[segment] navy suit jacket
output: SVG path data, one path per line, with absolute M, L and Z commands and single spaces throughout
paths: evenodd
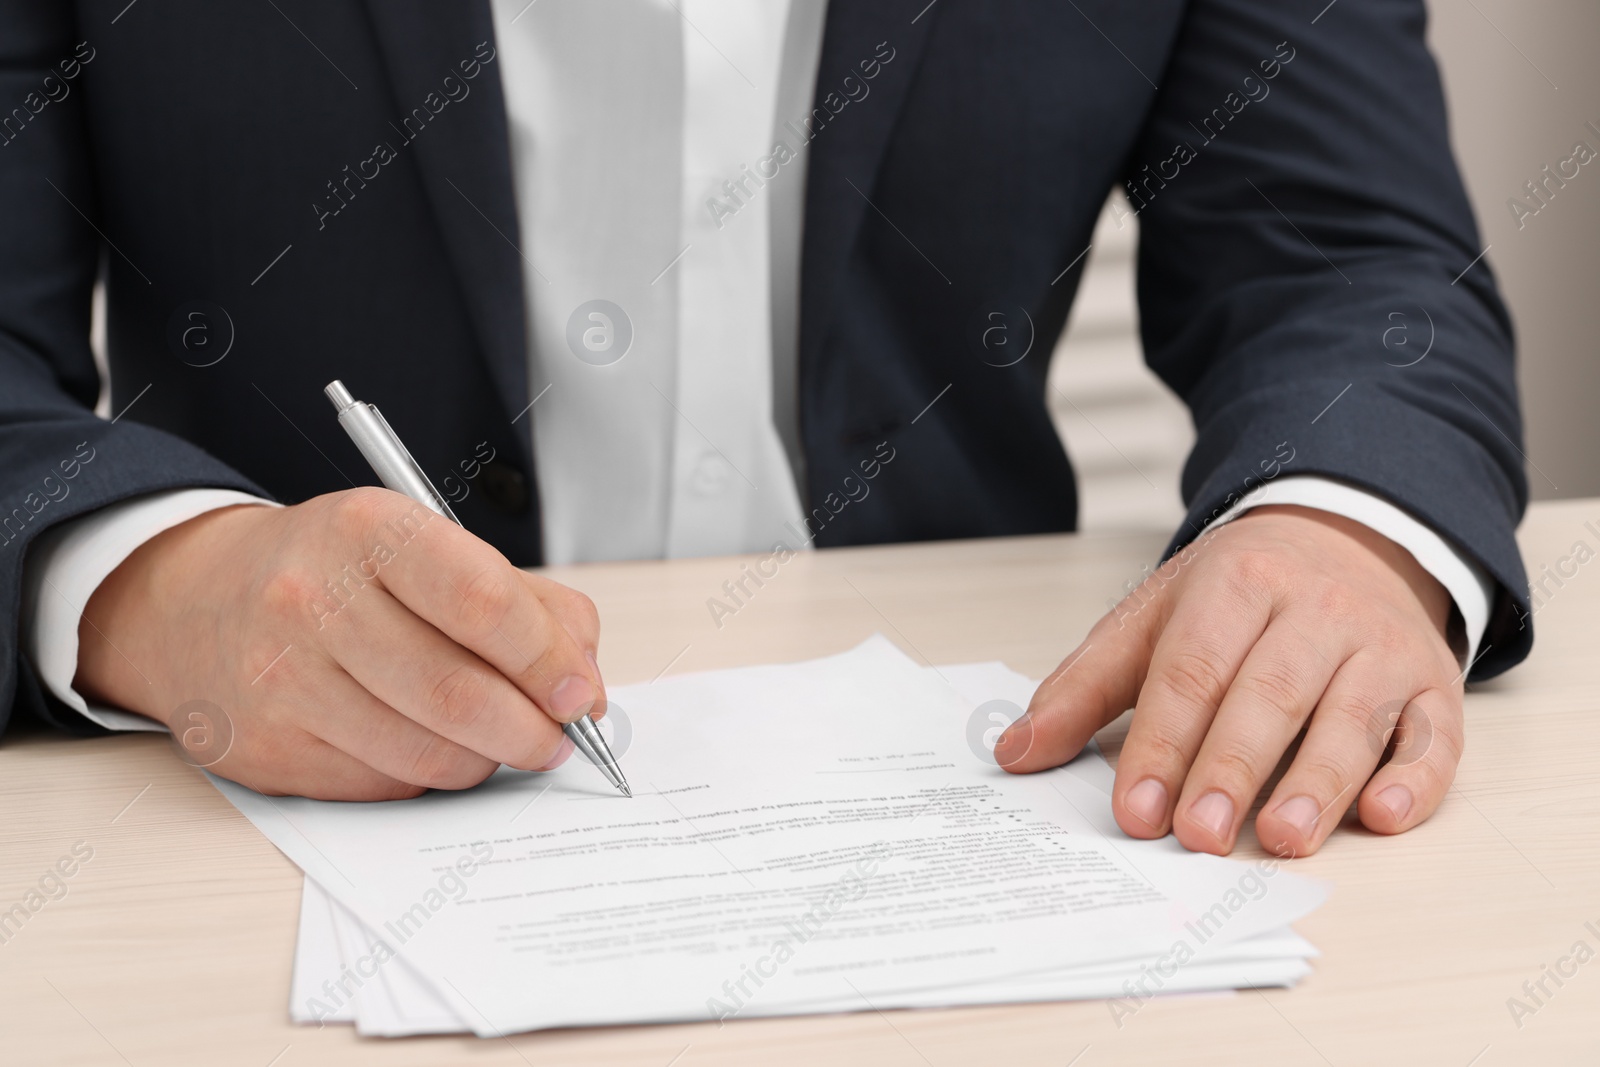
M 1045 360 L 1066 319 L 1101 203 L 1120 184 L 1138 211 L 1141 326 L 1148 364 L 1189 404 L 1199 435 L 1181 485 L 1189 513 L 1172 546 L 1182 545 L 1232 499 L 1274 472 L 1323 474 L 1378 492 L 1439 531 L 1498 583 L 1478 678 L 1515 664 L 1530 647 L 1525 579 L 1512 534 L 1525 503 L 1510 333 L 1453 162 L 1418 0 L 1091 0 L 831 0 L 812 114 L 793 118 L 808 142 L 797 389 L 808 508 L 821 508 L 820 546 L 1065 531 L 1075 527 L 1074 475 L 1046 411 Z M 381 407 L 437 481 L 494 449 L 458 514 L 518 565 L 540 562 L 540 523 L 527 423 L 511 421 L 529 403 L 523 273 L 498 62 L 488 0 L 278 0 L 274 5 L 187 0 L 6 0 L 0 7 L 0 659 L 0 717 L 16 706 L 68 723 L 17 652 L 20 574 L 29 543 L 49 526 L 138 494 L 177 487 L 230 486 L 292 502 L 372 480 L 320 392 L 336 376 Z M 114 424 L 92 415 L 98 384 L 88 339 L 92 286 L 104 273 Z M 886 440 L 896 452 L 866 504 L 833 511 L 842 479 Z M 1031 354 L 1005 366 L 983 332 L 997 321 Z

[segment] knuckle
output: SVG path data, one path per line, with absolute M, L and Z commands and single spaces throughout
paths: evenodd
M 1403 768 L 1405 774 L 1402 778 L 1408 778 L 1413 786 L 1413 792 L 1438 798 L 1442 798 L 1452 785 L 1454 779 L 1456 764 L 1432 760 L 1423 760 Z
M 1137 739 L 1136 755 L 1141 763 L 1155 768 L 1164 773 L 1180 774 L 1192 758 L 1189 750 L 1178 737 L 1165 729 L 1155 729 Z
M 1464 753 L 1465 741 L 1464 730 L 1459 722 L 1449 722 L 1444 724 L 1433 724 L 1429 734 L 1429 739 L 1438 746 L 1438 754 L 1437 763 L 1449 767 L 1453 778 L 1453 769 L 1459 764 Z
M 1314 594 L 1313 601 L 1317 611 L 1324 619 L 1347 619 L 1357 614 L 1361 603 L 1350 589 L 1342 583 L 1331 581 L 1321 584 Z
M 1416 656 L 1419 650 L 1417 642 L 1413 632 L 1398 624 L 1394 624 L 1386 621 L 1372 630 L 1366 637 L 1365 644 L 1368 648 L 1394 661 L 1402 657 Z
M 1428 770 L 1443 775 L 1445 785 L 1449 784 L 1464 752 L 1464 731 L 1458 719 L 1438 722 L 1413 707 L 1403 722 L 1404 732 L 1396 747 L 1394 762 L 1425 765 Z
M 566 678 L 573 675 L 587 675 L 588 667 L 582 651 L 577 642 L 550 616 L 535 624 L 535 629 L 519 642 L 524 654 L 530 657 L 526 667 L 512 676 L 517 685 L 525 691 L 536 691 L 548 694 Z
M 572 609 L 582 623 L 586 632 L 598 633 L 600 625 L 600 616 L 596 605 L 590 597 L 580 592 L 573 591 Z
M 561 622 L 578 633 L 588 636 L 597 636 L 599 631 L 599 612 L 591 598 L 579 591 L 561 586 L 561 591 L 555 599 L 555 606 Z
M 1318 715 L 1325 713 L 1342 728 L 1363 730 L 1375 751 L 1382 753 L 1390 744 L 1399 745 L 1418 736 L 1426 737 L 1432 727 L 1426 712 L 1419 712 L 1418 705 L 1404 696 L 1395 696 L 1394 685 L 1383 689 L 1379 680 L 1357 680 L 1354 687 L 1339 700 L 1317 709 Z
M 1159 680 L 1162 689 L 1178 703 L 1187 708 L 1199 707 L 1214 708 L 1220 699 L 1226 680 L 1217 664 L 1221 658 L 1206 649 L 1192 649 L 1175 654 L 1165 666 Z
M 1403 744 L 1411 732 L 1402 720 L 1404 702 L 1398 700 L 1353 701 L 1339 707 L 1334 714 L 1343 718 L 1347 724 L 1364 730 L 1372 750 L 1380 755 L 1390 743 Z
M 1237 550 L 1229 556 L 1227 566 L 1230 582 L 1239 592 L 1252 592 L 1256 590 L 1269 590 L 1277 586 L 1283 563 L 1276 554 L 1258 549 Z
M 492 692 L 489 679 L 472 664 L 462 664 L 448 670 L 432 686 L 428 701 L 428 709 L 432 719 L 447 731 L 470 729 L 481 721 L 490 703 Z
M 408 761 L 405 782 L 430 788 L 458 788 L 476 783 L 468 778 L 473 770 L 473 762 L 459 746 L 439 737 L 432 737 L 422 743 Z
M 347 539 L 362 543 L 369 539 L 370 532 L 381 525 L 394 506 L 392 492 L 374 487 L 361 487 L 337 493 L 332 503 L 331 524 L 335 531 Z
M 1220 750 L 1206 757 L 1204 770 L 1207 779 L 1216 783 L 1226 792 L 1243 799 L 1247 803 L 1253 798 L 1255 785 L 1261 775 L 1251 755 L 1241 750 L 1229 748 Z
M 1335 712 L 1336 718 L 1343 720 L 1344 727 L 1352 732 L 1358 730 L 1364 734 L 1371 752 L 1380 756 L 1388 750 L 1417 752 L 1419 741 L 1424 749 L 1431 743 L 1431 730 L 1426 722 L 1420 723 L 1404 712 L 1404 700 L 1383 700 L 1374 699 L 1342 705 Z M 1416 758 L 1409 754 L 1408 759 Z
M 1298 726 L 1302 704 L 1304 700 L 1304 681 L 1301 673 L 1288 663 L 1269 663 L 1240 678 L 1235 684 L 1259 709 L 1282 716 L 1284 720 Z
M 560 641 L 554 640 L 542 644 L 541 650 L 536 652 L 528 667 L 517 675 L 517 683 L 529 690 L 549 696 L 570 676 L 587 676 L 587 664 L 563 633 Z
M 1337 799 L 1338 795 L 1349 788 L 1353 777 L 1349 768 L 1335 759 L 1322 755 L 1305 755 L 1295 761 L 1294 774 L 1309 784 L 1306 790 L 1311 796 Z
M 278 568 L 263 580 L 260 590 L 260 602 L 267 613 L 278 618 L 311 617 L 315 606 L 323 600 L 323 592 L 316 580 L 304 571 L 292 568 Z
M 517 593 L 515 572 L 503 567 L 487 566 L 474 572 L 460 589 L 461 598 L 460 621 L 467 633 L 482 639 L 498 633 L 514 608 Z

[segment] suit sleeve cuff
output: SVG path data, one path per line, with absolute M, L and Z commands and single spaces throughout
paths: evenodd
M 21 645 L 43 684 L 57 699 L 89 720 L 111 730 L 163 731 L 164 727 L 148 718 L 109 707 L 91 706 L 72 686 L 77 669 L 79 620 L 91 596 L 108 575 L 138 547 L 161 532 L 211 510 L 241 504 L 279 505 L 239 491 L 214 489 L 185 489 L 157 492 L 105 507 L 51 528 L 33 542 L 24 565 Z
M 1211 525 L 1218 526 L 1255 507 L 1270 504 L 1309 507 L 1342 516 L 1362 524 L 1406 549 L 1450 594 L 1461 617 L 1466 641 L 1466 664 L 1474 663 L 1486 626 L 1496 586 L 1485 570 L 1452 548 L 1437 532 L 1381 497 L 1334 480 L 1313 475 L 1288 475 L 1263 483 L 1244 496 Z

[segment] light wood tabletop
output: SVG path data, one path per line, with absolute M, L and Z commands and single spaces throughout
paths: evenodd
M 1324 953 L 1298 989 L 1158 998 L 1118 1025 L 1105 1001 L 552 1032 L 489 1041 L 466 1037 L 360 1040 L 348 1026 L 293 1027 L 287 997 L 302 875 L 157 735 L 75 740 L 37 731 L 13 731 L 0 746 L 0 913 L 42 886 L 54 896 L 0 942 L 0 1061 L 8 1063 L 307 1067 L 328 1064 L 583 1064 L 652 1067 L 752 1064 L 1014 1065 L 1193 1064 L 1435 1064 L 1451 1067 L 1600 1062 L 1600 933 L 1600 562 L 1600 500 L 1536 505 L 1520 535 L 1530 575 L 1556 574 L 1536 618 L 1539 640 L 1529 662 L 1467 694 L 1468 747 L 1456 784 L 1435 818 L 1401 838 L 1383 839 L 1347 823 L 1318 854 L 1291 867 L 1335 883 L 1331 901 L 1296 927 Z M 795 557 L 719 627 L 705 603 L 749 560 L 725 559 L 573 567 L 547 572 L 595 597 L 603 617 L 602 665 L 613 686 L 691 670 L 813 657 L 843 650 L 879 630 L 924 663 L 997 659 L 1039 677 L 1073 646 L 1125 581 L 1161 550 L 1160 536 L 1045 537 L 829 551 Z M 1101 735 L 1113 755 L 1125 723 L 1119 721 Z M 1238 856 L 1259 856 L 1248 830 Z M 50 878 L 64 859 L 71 877 Z

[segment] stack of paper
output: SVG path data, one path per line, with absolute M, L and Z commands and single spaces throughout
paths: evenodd
M 1110 815 L 1111 770 L 1095 751 L 1043 775 L 1009 776 L 984 751 L 1007 716 L 1026 706 L 1034 684 L 996 663 L 922 669 L 880 636 L 843 655 L 807 663 L 688 675 L 612 691 L 611 702 L 626 715 L 632 738 L 619 755 L 636 797 L 622 798 L 582 759 L 543 775 L 502 770 L 476 789 L 378 805 L 267 798 L 216 778 L 217 787 L 307 873 L 290 1008 L 297 1022 L 353 1021 L 364 1035 L 470 1031 L 486 1037 L 536 1028 L 1102 997 L 1121 1021 L 1158 993 L 1294 984 L 1316 951 L 1288 927 L 1323 901 L 1327 888 L 1266 861 L 1247 864 L 1124 837 Z

